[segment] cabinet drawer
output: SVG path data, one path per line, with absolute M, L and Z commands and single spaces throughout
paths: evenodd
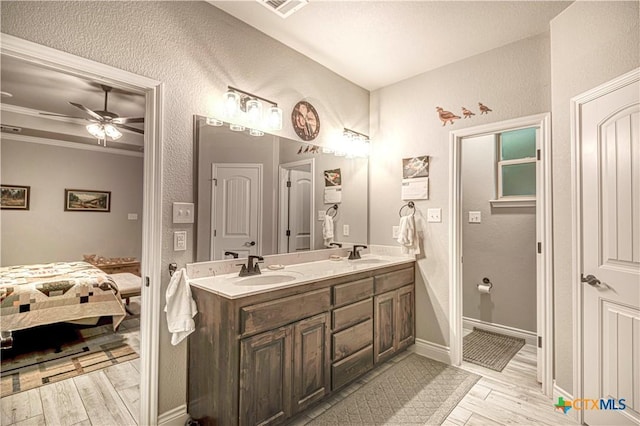
M 333 286 L 333 302 L 334 306 L 338 306 L 358 301 L 370 297 L 373 293 L 373 278 L 369 278 L 360 280 L 344 284 Z
M 380 275 L 375 277 L 375 294 L 379 294 L 413 283 L 414 279 L 414 267 L 409 268 Z
M 370 319 L 366 321 L 342 331 L 334 334 L 332 338 L 333 348 L 332 357 L 333 361 L 337 361 L 352 354 L 361 349 L 373 343 L 373 321 Z
M 240 309 L 241 325 L 241 333 L 245 335 L 272 329 L 319 313 L 328 311 L 330 307 L 330 289 L 326 288 L 263 303 L 244 307 Z
M 373 346 L 370 345 L 358 352 L 332 365 L 332 390 L 338 389 L 344 385 L 349 383 L 361 375 L 370 370 L 373 366 Z
M 373 302 L 371 298 L 337 309 L 333 310 L 332 321 L 332 330 L 337 331 L 358 323 L 372 317 L 373 307 Z

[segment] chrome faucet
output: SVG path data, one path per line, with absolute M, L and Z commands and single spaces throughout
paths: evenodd
M 368 247 L 365 245 L 354 245 L 352 251 L 350 251 L 348 258 L 349 260 L 360 259 L 361 259 L 360 252 L 359 254 L 358 248 L 366 249 Z
M 247 264 L 238 264 L 235 266 L 242 266 L 241 271 L 240 269 L 239 276 L 241 277 L 261 274 L 261 272 L 258 263 L 264 261 L 263 257 L 255 255 L 248 256 Z M 257 260 L 254 265 L 254 259 Z

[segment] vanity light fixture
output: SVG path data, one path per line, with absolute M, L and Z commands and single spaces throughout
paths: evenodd
M 213 126 L 218 127 L 223 125 L 224 123 L 223 121 L 216 118 L 211 117 L 207 117 L 206 120 L 206 124 L 210 126 Z
M 346 128 L 344 128 L 342 138 L 342 146 L 335 150 L 335 156 L 346 156 L 350 158 L 360 157 L 365 158 L 369 156 L 370 150 L 370 141 L 369 136 Z
M 276 103 L 272 101 L 228 85 L 228 89 L 223 96 L 225 118 L 229 121 L 231 130 L 238 131 L 242 131 L 246 128 L 252 130 L 251 135 L 256 136 L 260 136 L 265 133 L 260 129 L 265 128 L 269 130 L 281 130 L 283 113 Z M 270 104 L 265 118 L 263 116 L 263 102 Z

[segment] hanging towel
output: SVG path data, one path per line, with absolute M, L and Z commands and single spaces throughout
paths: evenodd
M 419 233 L 416 227 L 416 223 L 414 215 L 408 215 L 400 218 L 398 237 L 397 242 L 401 244 L 403 253 L 415 255 L 420 254 L 419 237 Z
M 329 245 L 333 242 L 334 232 L 334 228 L 333 217 L 325 213 L 322 229 L 324 242 L 325 247 L 332 247 Z
M 193 317 L 198 313 L 196 304 L 192 297 L 190 286 L 188 283 L 185 269 L 183 268 L 173 274 L 166 292 L 166 302 L 165 311 L 167 316 L 168 330 L 172 335 L 171 342 L 173 346 L 179 343 L 195 330 L 195 324 Z

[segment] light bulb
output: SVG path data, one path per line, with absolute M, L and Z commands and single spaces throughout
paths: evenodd
M 234 118 L 238 115 L 239 109 L 239 104 L 240 96 L 235 92 L 230 90 L 225 92 L 223 96 L 224 106 L 224 112 L 226 117 L 230 119 Z
M 268 109 L 268 113 L 267 124 L 269 129 L 274 130 L 281 130 L 283 125 L 283 114 L 282 109 L 276 106 L 277 105 L 273 105 Z
M 104 130 L 105 134 L 114 140 L 117 140 L 122 137 L 122 133 L 114 126 L 111 124 L 107 124 L 104 126 Z
M 93 136 L 99 139 L 104 139 L 105 137 L 105 131 L 102 125 L 98 123 L 92 123 L 94 124 L 87 125 L 86 128 L 89 133 Z
M 260 124 L 262 112 L 262 104 L 259 100 L 255 99 L 251 99 L 246 102 L 246 111 L 248 123 L 251 125 L 256 126 Z
M 261 131 L 256 129 L 250 129 L 249 132 L 250 135 L 253 136 L 263 136 L 264 134 L 265 133 Z
M 246 130 L 244 126 L 239 124 L 235 124 L 231 123 L 229 126 L 230 130 L 238 132 Z

